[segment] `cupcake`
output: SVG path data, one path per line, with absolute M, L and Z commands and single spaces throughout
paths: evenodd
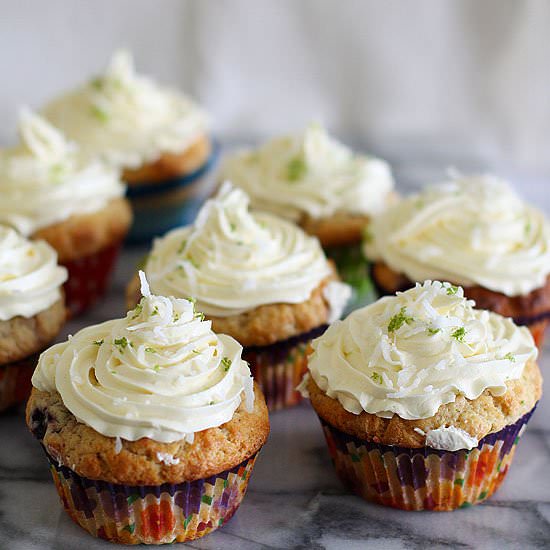
M 474 309 L 474 302 L 465 298 L 462 289 L 447 283 L 426 281 L 405 292 L 383 298 L 371 305 L 354 312 L 343 321 L 334 323 L 323 336 L 313 341 L 308 374 L 302 385 L 320 419 L 337 473 L 350 490 L 370 501 L 407 510 L 429 510 L 446 511 L 479 503 L 492 495 L 508 472 L 519 438 L 541 395 L 542 378 L 536 362 L 537 350 L 531 334 L 525 327 L 519 327 L 510 319 L 488 311 Z
M 136 218 L 129 237 L 134 240 L 146 240 L 182 223 L 189 223 L 206 194 L 204 176 L 214 161 L 213 147 L 208 135 L 208 120 L 206 114 L 191 100 L 179 92 L 159 85 L 146 77 L 136 74 L 130 52 L 120 51 L 114 55 L 105 73 L 56 99 L 45 107 L 44 115 L 69 136 L 90 156 L 99 156 L 123 170 L 123 178 L 128 184 L 128 195 L 132 201 Z
M 249 362 L 253 375 L 266 395 L 268 406 L 272 410 L 297 403 L 302 398 L 295 388 L 305 372 L 306 354 L 311 339 L 321 334 L 332 320 L 338 319 L 349 296 L 348 286 L 339 282 L 317 239 L 309 236 L 292 223 L 268 213 L 250 213 L 248 207 L 249 199 L 243 191 L 225 183 L 215 198 L 204 205 L 193 225 L 175 229 L 156 241 L 143 267 L 153 292 L 166 296 L 191 297 L 199 310 L 211 321 L 215 331 L 228 334 L 244 345 L 243 358 Z M 139 297 L 139 281 L 136 276 L 128 288 L 129 306 L 135 305 Z
M 268 437 L 269 423 L 264 398 L 253 382 L 247 364 L 241 357 L 241 346 L 229 336 L 215 334 L 190 301 L 152 295 L 142 274 L 142 300 L 126 317 L 83 329 L 66 342 L 55 345 L 42 354 L 32 380 L 34 387 L 27 406 L 27 424 L 44 449 L 64 508 L 73 520 L 92 535 L 114 542 L 129 544 L 155 544 L 181 542 L 201 537 L 226 523 L 240 505 L 258 453 Z
M 479 308 L 491 310 L 502 315 L 512 317 L 516 324 L 529 326 L 540 347 L 550 315 L 550 226 L 542 213 L 522 201 L 506 182 L 489 175 L 481 176 L 455 176 L 451 181 L 430 187 L 402 201 L 373 219 L 366 233 L 365 254 L 374 261 L 372 277 L 382 293 L 391 293 L 408 288 L 426 279 L 442 279 L 464 287 L 465 296 L 474 300 Z
M 67 270 L 57 265 L 56 251 L 44 241 L 29 241 L 11 228 L 0 225 L 0 411 L 27 399 L 31 388 L 31 376 L 36 365 L 38 353 L 45 349 L 59 333 L 65 321 L 66 316 L 62 286 L 67 278 Z
M 88 161 L 76 145 L 66 140 L 62 134 L 42 118 L 25 109 L 20 114 L 19 125 L 20 143 L 13 148 L 0 150 L 0 223 L 10 225 L 27 237 L 46 240 L 55 250 L 59 261 L 68 271 L 69 277 L 65 285 L 66 303 L 73 314 L 80 313 L 89 307 L 104 293 L 123 239 L 131 222 L 131 210 L 124 196 L 125 189 L 116 170 L 98 161 Z
M 331 138 L 323 127 L 313 123 L 299 135 L 277 138 L 254 150 L 245 150 L 227 158 L 222 169 L 222 176 L 232 181 L 250 195 L 252 208 L 273 212 L 302 226 L 306 232 L 319 238 L 329 257 L 333 258 L 343 279 L 353 287 L 354 293 L 350 306 L 355 307 L 373 300 L 372 287 L 361 248 L 361 237 L 363 229 L 370 217 L 382 211 L 396 199 L 393 190 L 394 183 L 389 165 L 381 159 L 355 154 L 342 144 Z

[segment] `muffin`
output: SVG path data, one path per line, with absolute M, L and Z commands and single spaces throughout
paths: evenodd
M 120 181 L 118 171 L 98 161 L 88 161 L 76 145 L 66 140 L 60 132 L 46 121 L 27 109 L 22 109 L 19 120 L 20 143 L 13 148 L 0 150 L 0 223 L 10 225 L 27 237 L 45 240 L 56 250 L 59 262 L 67 269 L 69 276 L 65 286 L 67 304 L 72 314 L 79 314 L 93 304 L 105 291 L 123 239 L 131 222 L 130 206 L 124 197 L 125 187 Z
M 350 490 L 367 499 L 377 503 L 407 510 L 429 510 L 446 511 L 479 503 L 492 495 L 508 472 L 519 438 L 541 395 L 542 379 L 536 362 L 537 350 L 532 336 L 526 327 L 519 327 L 510 319 L 485 310 L 474 309 L 474 302 L 465 298 L 462 289 L 447 283 L 426 281 L 405 292 L 383 298 L 371 305 L 354 312 L 343 321 L 334 323 L 323 336 L 313 341 L 308 374 L 302 385 L 320 419 L 337 473 Z
M 372 288 L 365 260 L 361 251 L 361 237 L 363 229 L 370 217 L 384 210 L 396 197 L 393 191 L 394 184 L 389 164 L 377 158 L 354 154 L 351 150 L 329 136 L 324 128 L 313 123 L 300 134 L 273 139 L 257 149 L 241 151 L 227 158 L 222 169 L 222 176 L 232 181 L 250 195 L 252 208 L 272 212 L 297 223 L 308 233 L 318 237 L 328 256 L 335 260 L 341 277 L 353 287 L 354 295 L 350 303 L 351 308 L 367 303 L 373 299 Z
M 27 399 L 31 388 L 31 376 L 34 370 L 39 352 L 46 348 L 59 333 L 65 321 L 66 314 L 62 286 L 67 278 L 67 270 L 57 265 L 56 251 L 44 241 L 29 241 L 9 227 L 0 225 L 0 411 Z
M 215 198 L 204 205 L 193 225 L 177 229 L 156 240 L 144 268 L 153 292 L 167 296 L 190 297 L 196 301 L 197 308 L 211 321 L 215 331 L 228 334 L 244 345 L 243 358 L 249 362 L 253 374 L 266 396 L 268 407 L 272 410 L 295 404 L 302 398 L 295 388 L 303 376 L 309 342 L 324 331 L 328 323 L 340 317 L 349 294 L 348 285 L 338 282 L 336 273 L 327 260 L 317 239 L 309 236 L 292 223 L 268 213 L 250 213 L 248 207 L 249 199 L 243 191 L 225 183 Z M 130 307 L 136 304 L 139 297 L 139 282 L 136 276 L 128 287 L 128 303 Z
M 267 409 L 261 392 L 254 386 L 247 363 L 241 359 L 241 346 L 229 336 L 215 334 L 190 301 L 152 295 L 141 273 L 142 300 L 126 317 L 83 329 L 67 341 L 54 346 L 42 354 L 32 380 L 34 387 L 27 406 L 27 424 L 46 452 L 57 489 L 64 507 L 74 521 L 94 536 L 125 544 L 181 542 L 201 537 L 228 521 L 241 503 L 257 455 L 267 438 L 269 430 Z
M 80 145 L 83 150 L 92 157 L 99 156 L 123 171 L 123 178 L 128 184 L 128 195 L 132 202 L 135 218 L 129 237 L 134 240 L 146 240 L 182 223 L 190 223 L 206 193 L 204 177 L 216 158 L 208 133 L 208 118 L 201 108 L 180 92 L 159 85 L 146 77 L 136 74 L 131 55 L 128 51 L 116 52 L 104 73 L 54 100 L 45 107 L 44 115 Z
M 374 263 L 372 272 L 374 281 L 382 293 L 391 293 L 408 288 L 426 279 L 442 279 L 464 287 L 465 296 L 474 300 L 479 308 L 491 310 L 502 315 L 512 317 L 516 324 L 529 326 L 538 345 L 542 346 L 544 331 L 550 320 L 550 226 L 542 213 L 522 201 L 507 183 L 493 176 L 456 176 L 450 181 L 430 187 L 403 200 L 374 219 L 366 232 L 365 253 Z

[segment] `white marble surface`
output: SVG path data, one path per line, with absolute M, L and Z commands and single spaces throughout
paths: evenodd
M 347 493 L 340 484 L 333 470 L 318 421 L 308 404 L 272 415 L 272 431 L 268 443 L 260 455 L 245 500 L 234 518 L 221 529 L 201 540 L 188 544 L 189 548 L 253 550 L 261 548 L 368 549 L 481 548 L 485 550 L 512 548 L 550 548 L 550 429 L 546 422 L 550 412 L 550 396 L 545 396 L 521 441 L 509 475 L 495 496 L 486 503 L 452 513 L 404 512 L 370 504 Z M 25 427 L 22 409 L 11 411 L 0 418 L 0 550 L 79 549 L 95 550 L 114 547 L 103 541 L 94 539 L 74 524 L 62 510 L 41 449 Z M 119 262 L 113 283 L 107 298 L 85 317 L 69 324 L 61 338 L 85 325 L 124 314 L 123 295 L 124 285 L 146 249 L 133 249 L 125 252 Z M 425 168 L 417 163 L 417 171 L 412 173 L 405 161 L 395 172 L 410 175 L 400 180 L 402 187 L 439 177 L 447 163 L 442 161 L 436 169 L 430 161 Z M 532 200 L 538 196 L 538 204 L 548 212 L 548 199 L 542 185 L 520 190 Z M 550 344 L 541 361 L 543 372 L 550 372 Z M 476 163 L 463 163 L 463 168 L 480 168 Z
M 328 456 L 318 421 L 308 404 L 273 414 L 271 436 L 258 461 L 245 500 L 234 518 L 220 530 L 186 546 L 207 549 L 311 548 L 320 549 L 381 549 L 465 547 L 489 549 L 550 547 L 550 432 L 546 420 L 550 414 L 550 395 L 542 400 L 519 446 L 510 474 L 496 495 L 489 501 L 475 507 L 450 513 L 404 512 L 373 505 L 347 493 L 337 479 Z M 14 410 L 0 418 L 0 550 L 79 549 L 95 550 L 113 547 L 108 543 L 92 538 L 71 521 L 61 507 L 42 452 L 38 444 L 25 428 L 22 410 Z M 80 326 L 123 314 L 123 286 L 144 249 L 124 252 L 108 297 L 83 319 L 70 323 L 65 332 L 75 332 Z M 542 369 L 550 371 L 550 345 L 542 358 Z

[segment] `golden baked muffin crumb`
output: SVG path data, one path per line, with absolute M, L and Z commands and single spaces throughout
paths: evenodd
M 32 237 L 36 239 L 43 239 L 56 249 L 60 263 L 69 262 L 90 255 L 123 239 L 132 221 L 132 213 L 128 201 L 124 198 L 118 198 L 112 200 L 101 210 L 88 214 L 80 214 L 72 216 L 66 220 L 39 230 Z
M 526 366 L 520 379 L 507 382 L 507 392 L 503 395 L 494 395 L 489 388 L 476 399 L 471 401 L 460 395 L 454 402 L 442 405 L 434 416 L 426 419 L 406 420 L 394 414 L 390 419 L 363 412 L 358 415 L 346 411 L 337 400 L 329 397 L 317 386 L 313 379 L 308 380 L 307 387 L 312 405 L 320 417 L 343 432 L 378 443 L 411 448 L 420 448 L 425 446 L 425 433 L 443 427 L 453 426 L 466 432 L 479 440 L 490 433 L 494 433 L 515 422 L 522 416 L 532 410 L 542 394 L 542 377 L 539 368 L 535 361 L 530 361 Z
M 135 485 L 157 485 L 163 483 L 179 483 L 208 477 L 230 468 L 255 454 L 266 442 L 269 432 L 268 412 L 263 396 L 256 385 L 255 389 L 254 411 L 247 412 L 242 402 L 230 421 L 218 427 L 205 430 L 196 434 L 193 444 L 180 441 L 169 443 L 160 443 L 146 437 L 135 441 L 121 440 L 121 449 L 116 453 L 116 438 L 104 436 L 80 421 L 64 406 L 59 394 L 40 391 L 34 388 L 26 408 L 27 423 L 52 457 L 85 478 L 108 480 L 112 483 Z M 160 460 L 166 455 L 171 457 L 169 461 Z

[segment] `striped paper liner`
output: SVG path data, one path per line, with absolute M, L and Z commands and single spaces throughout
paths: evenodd
M 477 447 L 471 450 L 444 451 L 426 447 L 415 449 L 379 444 L 354 437 L 337 429 L 321 419 L 323 429 L 333 463 L 340 479 L 352 492 L 372 502 L 405 510 L 416 510 L 448 511 L 473 505 L 490 497 L 501 484 L 509 469 L 520 437 L 534 409 L 513 424 L 482 439 Z
M 244 347 L 242 357 L 249 363 L 252 374 L 265 396 L 267 405 L 270 411 L 278 410 L 296 405 L 302 400 L 302 395 L 295 389 L 307 371 L 307 354 L 310 346 L 311 340 L 321 335 L 326 329 L 328 325 L 322 325 L 310 331 L 271 345 L 265 346 Z
M 58 464 L 49 454 L 50 469 L 63 506 L 70 517 L 80 526 L 93 536 L 113 542 L 127 544 L 163 544 L 190 541 L 204 536 L 225 524 L 237 510 L 246 492 L 248 482 L 256 459 L 257 453 L 233 468 L 208 478 L 176 484 L 167 483 L 157 486 L 126 486 L 82 477 L 68 467 Z

